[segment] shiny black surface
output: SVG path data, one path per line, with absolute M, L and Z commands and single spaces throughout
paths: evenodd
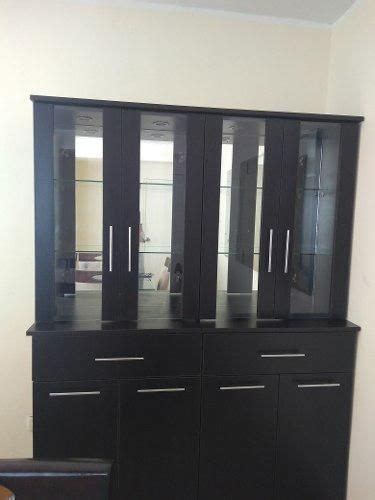
M 167 319 L 156 320 L 148 319 L 131 322 L 108 322 L 94 321 L 41 323 L 33 324 L 27 331 L 27 335 L 50 334 L 60 334 L 113 333 L 161 333 L 171 334 L 178 333 L 226 333 L 281 333 L 298 332 L 302 333 L 321 332 L 353 332 L 361 330 L 359 326 L 345 320 L 317 320 L 261 320 L 254 318 L 248 319 L 231 319 L 211 321 L 191 322 Z

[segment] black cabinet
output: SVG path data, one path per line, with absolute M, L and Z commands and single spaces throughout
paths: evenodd
M 317 500 L 344 500 L 346 496 L 346 479 L 348 455 L 348 437 L 350 426 L 352 382 L 352 374 L 328 373 L 317 376 L 307 375 L 281 375 L 280 382 L 277 463 L 277 499 L 282 500 Z
M 307 327 L 300 324 L 299 331 L 261 331 L 205 333 L 202 338 L 203 328 L 197 328 L 196 332 L 174 333 L 107 331 L 84 333 L 69 331 L 56 333 L 34 330 L 33 346 L 34 406 L 34 456 L 41 458 L 111 458 L 115 464 L 114 496 L 119 499 L 159 500 L 223 500 L 255 498 L 261 500 L 345 500 L 352 398 L 352 384 L 358 327 L 345 322 L 341 327 L 321 323 L 321 331 L 311 332 L 312 320 Z M 57 359 L 56 348 L 61 352 L 61 359 Z
M 199 432 L 200 428 L 200 379 L 186 379 L 160 379 L 140 380 L 121 382 L 120 397 L 120 434 L 119 445 L 120 477 L 120 499 L 135 498 L 139 500 L 191 500 L 196 499 L 198 483 Z
M 345 318 L 346 314 L 354 197 L 360 117 L 221 110 L 38 97 L 35 101 L 36 272 L 36 316 L 38 322 L 76 320 L 132 320 L 150 318 L 195 320 L 251 317 L 270 318 L 305 317 Z
M 346 321 L 358 143 L 361 117 L 233 110 L 32 96 L 34 103 L 36 286 L 36 325 L 28 331 L 33 337 L 34 425 L 34 456 L 111 458 L 115 463 L 115 493 L 121 500 L 238 500 L 252 498 L 259 500 L 344 500 L 357 327 Z
M 57 458 L 82 457 L 116 459 L 117 421 L 117 391 L 116 384 L 111 383 L 82 381 L 83 382 L 53 383 L 34 383 L 34 457 L 39 458 Z
M 278 384 L 278 376 L 253 376 L 244 378 L 232 377 L 215 377 L 205 378 L 203 384 L 201 448 L 200 457 L 199 500 L 207 500 L 213 498 L 220 500 L 246 500 L 253 497 L 259 500 L 269 500 L 273 498 L 277 416 Z

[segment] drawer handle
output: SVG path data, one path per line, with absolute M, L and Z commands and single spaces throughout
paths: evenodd
M 297 387 L 302 389 L 307 388 L 326 388 L 335 387 L 339 387 L 342 385 L 339 383 L 319 383 L 315 384 L 298 384 Z
M 299 358 L 306 357 L 306 354 L 304 353 L 286 353 L 282 354 L 260 354 L 260 357 L 263 358 Z
M 127 362 L 140 361 L 144 361 L 144 357 L 109 357 L 107 358 L 95 358 L 95 362 Z
M 138 388 L 137 393 L 166 393 L 181 392 L 185 392 L 186 390 L 186 388 L 158 388 L 156 389 L 139 389 Z
M 227 391 L 246 390 L 264 389 L 267 387 L 264 385 L 250 385 L 248 386 L 221 386 L 220 389 L 222 391 Z
M 76 396 L 97 396 L 101 394 L 101 392 L 99 391 L 76 391 L 74 392 L 53 392 L 49 393 L 50 398 L 51 397 L 57 397 Z

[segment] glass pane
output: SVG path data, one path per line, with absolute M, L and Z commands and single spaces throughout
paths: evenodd
M 96 109 L 56 106 L 54 113 L 54 182 L 55 204 L 55 268 L 56 320 L 87 319 L 101 319 L 102 267 L 103 190 L 103 155 L 102 112 Z
M 229 118 L 223 120 L 222 152 L 220 184 L 220 201 L 218 251 L 217 286 L 217 317 L 245 317 L 257 313 L 257 299 L 259 264 L 259 253 L 262 197 L 265 121 L 261 120 L 248 118 Z
M 291 314 L 306 314 L 327 315 L 329 312 L 334 230 L 340 138 L 340 124 L 301 123 L 301 128 L 295 214 L 294 226 L 295 224 L 294 246 L 292 258 L 292 269 Z
M 142 113 L 141 120 L 140 195 L 139 268 L 139 312 L 138 317 L 168 318 L 181 317 L 182 295 L 184 264 L 185 188 L 186 178 L 186 117 L 182 115 L 169 115 L 162 113 Z

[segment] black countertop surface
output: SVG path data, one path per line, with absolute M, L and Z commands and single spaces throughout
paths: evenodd
M 261 320 L 253 318 L 251 319 L 232 319 L 211 321 L 190 322 L 179 320 L 160 319 L 116 322 L 86 321 L 45 323 L 33 324 L 27 331 L 27 335 L 54 334 L 87 334 L 91 333 L 100 334 L 132 333 L 136 334 L 149 333 L 163 333 L 167 334 L 186 333 L 208 334 L 217 333 L 284 333 L 293 332 L 308 333 L 315 332 L 319 333 L 340 332 L 354 332 L 359 331 L 360 327 L 346 320 L 321 319 L 297 320 Z

